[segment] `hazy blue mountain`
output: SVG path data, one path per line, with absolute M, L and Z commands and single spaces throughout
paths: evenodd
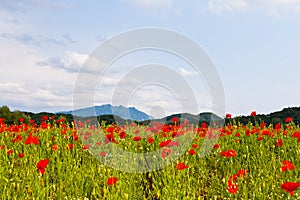
M 131 107 L 127 108 L 123 106 L 113 106 L 109 104 L 105 104 L 100 106 L 90 107 L 79 109 L 72 111 L 66 111 L 58 112 L 58 114 L 73 114 L 74 116 L 85 117 L 99 116 L 106 115 L 113 115 L 118 116 L 124 119 L 128 119 L 138 121 L 150 120 L 152 117 L 141 111 L 140 111 L 134 107 Z

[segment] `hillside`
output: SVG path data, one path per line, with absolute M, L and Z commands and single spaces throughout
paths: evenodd
M 209 124 L 212 121 L 219 122 L 223 122 L 224 119 L 212 113 L 206 112 L 197 115 L 193 115 L 188 113 L 176 114 L 171 115 L 160 119 L 148 119 L 151 117 L 147 115 L 149 118 L 145 120 L 135 120 L 123 118 L 119 116 L 110 114 L 106 114 L 98 115 L 97 118 L 100 123 L 104 120 L 108 124 L 116 123 L 121 125 L 128 124 L 132 122 L 143 124 L 148 124 L 154 122 L 158 122 L 168 124 L 172 124 L 172 118 L 178 118 L 180 123 L 188 120 L 192 124 L 197 125 L 201 125 L 203 121 Z M 57 119 L 62 117 L 66 119 L 69 123 L 73 122 L 74 118 L 70 111 L 65 113 L 51 113 L 47 112 L 35 113 L 24 111 L 12 111 L 6 106 L 2 106 L 0 109 L 0 118 L 4 118 L 4 123 L 10 124 L 19 123 L 19 118 L 24 118 L 24 123 L 29 123 L 30 120 L 34 120 L 36 124 L 41 122 L 43 116 L 53 117 L 55 121 Z M 225 119 L 225 124 L 232 120 L 238 121 L 243 124 L 250 122 L 254 123 L 254 120 L 259 121 L 263 121 L 267 123 L 267 125 L 271 124 L 275 124 L 279 123 L 284 124 L 287 117 L 292 117 L 295 124 L 300 125 L 300 107 L 291 107 L 282 109 L 283 110 L 264 115 L 259 114 L 254 117 L 248 116 L 239 116 L 232 119 Z M 77 116 L 76 119 L 81 121 L 85 121 L 89 119 L 95 124 L 96 117 Z M 142 117 L 147 117 L 142 114 L 138 113 L 135 118 L 142 119 Z

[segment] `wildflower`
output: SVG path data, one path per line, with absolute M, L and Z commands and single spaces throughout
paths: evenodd
M 300 138 L 300 132 L 296 132 L 292 134 L 291 137 L 298 138 Z
M 105 142 L 106 144 L 111 142 L 115 142 L 114 134 L 112 133 L 108 134 L 106 134 L 105 137 Z
M 281 171 L 284 172 L 288 170 L 290 170 L 290 171 L 294 169 L 295 167 L 291 161 L 285 160 L 283 162 L 283 166 L 281 167 Z
M 19 120 L 21 124 L 22 123 L 24 122 L 24 118 L 20 118 Z
M 110 177 L 107 182 L 107 184 L 111 186 L 115 185 L 118 180 L 117 177 Z
M 45 173 L 45 169 L 47 166 L 49 162 L 49 158 L 43 160 L 41 160 L 38 162 L 36 166 L 38 171 L 39 172 L 43 174 Z
M 151 144 L 154 142 L 154 141 L 155 140 L 151 137 L 147 139 L 150 145 Z
M 220 145 L 218 144 L 214 144 L 213 148 L 215 149 L 219 149 L 220 147 Z
M 227 158 L 232 157 L 233 157 L 237 156 L 236 152 L 233 150 L 227 150 L 229 151 L 225 151 L 221 152 L 221 156 L 223 156 Z
M 135 141 L 139 141 L 143 138 L 140 136 L 136 136 L 132 139 Z
M 192 155 L 194 155 L 196 153 L 194 149 L 190 149 L 192 150 L 189 150 L 189 154 Z
M 177 167 L 178 171 L 179 170 L 187 169 L 189 167 L 183 163 L 178 163 L 176 167 Z
M 119 135 L 120 140 L 121 139 L 125 139 L 126 138 L 126 134 L 123 130 Z
M 82 149 L 82 150 L 86 150 L 90 148 L 90 144 L 85 144 Z
M 167 157 L 172 153 L 172 149 L 168 148 L 164 148 L 161 153 L 162 158 L 166 158 Z
M 58 150 L 58 146 L 59 145 L 55 144 L 53 145 L 52 146 L 52 151 L 54 151 Z
M 47 121 L 48 120 L 48 116 L 43 116 L 42 119 L 42 121 Z
M 238 177 L 244 178 L 245 176 L 248 172 L 248 170 L 240 169 L 237 174 Z
M 252 111 L 251 114 L 252 117 L 255 117 L 256 115 L 256 111 Z
M 74 144 L 70 143 L 72 144 L 68 144 L 68 147 L 70 150 L 74 148 Z
M 226 114 L 226 118 L 230 119 L 232 116 L 231 114 Z
M 8 155 L 11 155 L 13 152 L 12 148 L 11 150 L 10 148 L 7 152 Z
M 288 123 L 292 121 L 294 119 L 291 117 L 287 117 L 285 120 L 286 123 Z
M 179 119 L 177 117 L 173 117 L 175 118 L 172 118 L 172 122 L 174 123 L 178 123 Z
M 38 145 L 39 143 L 39 137 L 38 136 L 34 137 L 32 134 L 31 132 L 27 138 L 26 137 L 25 144 L 33 144 Z
M 238 185 L 237 184 L 230 181 L 228 185 L 227 190 L 228 192 L 233 194 L 237 193 L 238 189 Z
M 24 157 L 26 155 L 23 153 L 19 153 L 18 156 L 20 158 Z
M 300 186 L 300 182 L 285 182 L 287 183 L 283 183 L 281 186 L 282 189 L 287 192 L 290 193 L 291 196 L 294 196 L 294 191 L 298 189 L 297 188 Z
M 282 139 L 278 139 L 276 142 L 276 146 L 279 147 L 281 147 L 283 143 Z
M 100 156 L 103 157 L 107 156 L 106 155 L 106 152 L 102 151 L 101 153 L 100 151 Z

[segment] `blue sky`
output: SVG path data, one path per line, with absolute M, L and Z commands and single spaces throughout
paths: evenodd
M 100 43 L 113 36 L 129 30 L 145 27 L 154 27 L 170 29 L 186 35 L 202 46 L 213 61 L 222 79 L 226 98 L 225 111 L 234 115 L 246 115 L 255 110 L 259 113 L 267 113 L 291 106 L 299 106 L 300 102 L 300 59 L 299 55 L 300 49 L 300 0 L 211 0 L 206 1 L 152 0 L 143 0 L 81 1 L 77 0 L 71 1 L 27 0 L 20 1 L 0 0 L 0 96 L 0 105 L 7 105 L 13 110 L 17 109 L 36 112 L 68 110 L 72 109 L 73 90 L 80 67 L 87 57 Z M 103 81 L 107 83 L 97 89 L 97 104 L 111 103 L 110 98 L 113 94 L 111 88 L 130 68 L 126 67 L 153 61 L 175 66 L 174 69 L 191 84 L 199 101 L 198 110 L 194 112 L 210 111 L 210 101 L 209 94 L 202 79 L 195 77 L 191 68 L 175 58 L 163 53 L 146 51 L 139 54 L 128 56 L 115 63 L 111 73 Z M 171 92 L 156 85 L 145 87 L 133 94 L 127 106 L 134 106 L 148 113 L 159 116 L 182 111 L 178 109 L 178 102 L 172 96 Z M 120 65 L 123 71 L 118 74 Z

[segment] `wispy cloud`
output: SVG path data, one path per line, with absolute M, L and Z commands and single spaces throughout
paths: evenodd
M 26 34 L 16 34 L 4 32 L 2 34 L 1 32 L 1 37 L 7 39 L 13 39 L 23 43 L 30 44 L 38 45 L 39 43 L 39 41 L 34 38 L 30 35 Z
M 131 5 L 133 5 L 148 11 L 153 11 L 158 12 L 165 11 L 171 8 L 173 3 L 173 0 L 121 0 Z
M 64 0 L 60 1 L 52 0 L 54 1 L 48 0 L 13 0 L 15 1 L 7 0 L 1 0 L 1 3 L 0 10 L 7 10 L 11 12 L 22 12 L 31 7 L 47 8 L 56 9 L 63 9 L 68 7 L 70 3 Z
M 47 37 L 40 35 L 33 35 L 25 33 L 19 34 L 21 33 L 16 33 L 2 32 L 1 34 L 0 32 L 0 37 L 4 38 L 5 39 L 12 39 L 25 44 L 34 45 L 39 46 L 45 44 L 64 45 L 67 43 L 75 43 L 76 41 L 71 38 L 71 37 L 67 35 L 63 35 L 59 38 L 51 37 Z
M 268 15 L 275 16 L 282 16 L 295 15 L 300 15 L 300 1 L 298 0 L 209 0 L 208 3 L 209 9 L 212 13 L 219 14 L 223 14 L 229 12 L 237 11 L 244 12 L 255 11 L 259 11 L 267 13 Z
M 17 93 L 20 94 L 25 94 L 29 92 L 22 86 L 21 85 L 21 84 L 11 82 L 7 82 L 5 83 L 0 83 L 0 94 L 13 94 Z
M 59 56 L 53 57 L 47 60 L 43 61 L 37 62 L 37 66 L 46 66 L 58 69 L 60 69 L 64 70 L 68 72 L 74 73 L 79 71 L 81 66 L 88 57 L 88 55 L 87 54 L 83 54 L 71 51 L 68 51 L 63 54 Z

